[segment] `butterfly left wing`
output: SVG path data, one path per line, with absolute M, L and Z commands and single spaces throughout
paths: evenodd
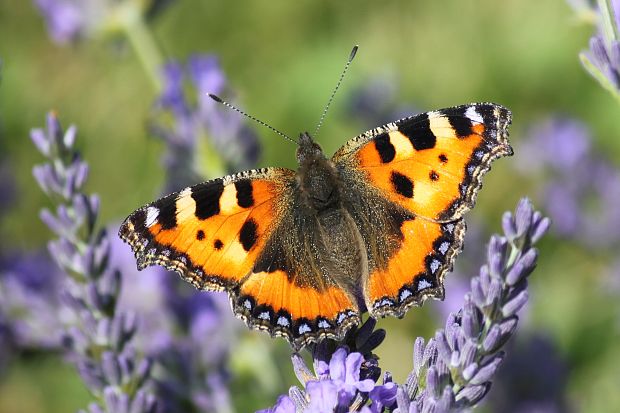
M 347 142 L 332 158 L 341 172 L 347 207 L 366 242 L 370 273 L 364 283 L 364 293 L 368 309 L 374 315 L 404 315 L 409 307 L 420 304 L 428 297 L 443 298 L 443 276 L 451 267 L 454 259 L 460 250 L 465 228 L 462 215 L 472 208 L 481 185 L 481 179 L 493 160 L 513 153 L 507 138 L 507 128 L 511 120 L 511 113 L 502 106 L 490 103 L 482 103 L 459 106 L 421 114 L 400 120 L 367 132 Z M 392 225 L 376 230 L 377 224 L 386 222 Z M 378 201 L 385 205 L 373 208 L 368 206 Z
M 267 168 L 240 173 L 189 187 L 142 207 L 129 216 L 121 226 L 119 236 L 133 248 L 140 269 L 150 265 L 159 265 L 176 272 L 197 288 L 212 291 L 227 291 L 234 314 L 252 328 L 264 330 L 275 336 L 284 336 L 296 349 L 325 337 L 342 338 L 351 326 L 359 323 L 358 305 L 354 296 L 345 288 L 337 284 L 330 274 L 321 272 L 321 259 L 325 254 L 312 239 L 316 225 L 310 218 L 295 212 L 300 209 L 294 171 L 281 168 Z

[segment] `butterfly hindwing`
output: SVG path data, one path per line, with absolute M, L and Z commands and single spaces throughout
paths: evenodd
M 510 112 L 502 106 L 488 103 L 466 105 L 424 113 L 397 121 L 365 133 L 347 142 L 332 158 L 342 172 L 344 189 L 349 199 L 354 196 L 359 198 L 348 206 L 367 244 L 369 271 L 363 287 L 367 306 L 371 314 L 381 316 L 390 315 L 403 316 L 410 306 L 421 304 L 426 297 L 443 298 L 443 275 L 452 268 L 453 260 L 460 250 L 465 227 L 462 217 L 473 205 L 484 174 L 494 159 L 513 153 L 507 139 L 507 128 L 511 120 Z M 393 233 L 383 248 L 371 248 L 375 239 L 389 232 Z M 378 231 L 373 221 L 393 223 L 384 231 Z M 388 206 L 374 207 L 378 199 L 384 200 Z M 357 185 L 355 191 L 346 190 Z M 356 214 L 355 210 L 367 210 Z

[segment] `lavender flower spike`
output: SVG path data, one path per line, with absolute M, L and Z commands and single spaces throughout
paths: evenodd
M 527 277 L 533 270 L 536 264 L 537 251 L 531 246 L 549 229 L 550 220 L 534 210 L 528 199 L 521 199 L 514 214 L 507 212 L 502 219 L 505 236 L 493 236 L 488 247 L 488 263 L 481 268 L 480 274 L 471 280 L 471 292 L 466 294 L 464 306 L 458 313 L 450 315 L 444 329 L 438 330 L 425 346 L 423 339 L 418 338 L 414 350 L 414 369 L 403 388 L 405 394 L 409 394 L 409 403 L 397 397 L 398 412 L 425 411 L 444 412 L 461 410 L 473 407 L 483 398 L 490 388 L 492 378 L 504 358 L 504 353 L 500 350 L 515 331 L 518 319 L 516 313 L 527 301 Z
M 585 68 L 602 86 L 613 94 L 620 101 L 620 1 L 599 0 L 598 33 L 590 39 L 590 49 L 580 53 L 580 60 Z
M 132 339 L 136 330 L 136 317 L 131 313 L 117 311 L 117 300 L 119 295 L 121 273 L 109 267 L 109 240 L 104 230 L 97 230 L 95 226 L 99 209 L 98 197 L 82 193 L 86 179 L 88 168 L 73 148 L 75 140 L 75 129 L 71 128 L 64 133 L 55 115 L 51 112 L 47 119 L 47 131 L 33 130 L 31 134 L 33 142 L 46 159 L 46 163 L 35 167 L 33 172 L 41 188 L 57 205 L 56 214 L 46 209 L 41 212 L 42 219 L 58 237 L 49 243 L 49 250 L 59 266 L 67 275 L 63 295 L 65 305 L 75 313 L 75 324 L 62 333 L 63 343 L 67 350 L 68 357 L 75 365 L 84 382 L 98 401 L 89 406 L 89 411 L 114 413 L 128 411 L 139 413 L 150 413 L 156 411 L 156 400 L 148 388 L 151 366 L 151 360 L 138 356 L 132 345 Z
M 533 209 L 528 199 L 521 199 L 515 213 L 507 212 L 502 220 L 505 236 L 492 236 L 487 253 L 487 262 L 480 270 L 480 274 L 471 280 L 471 291 L 465 295 L 465 303 L 460 311 L 449 315 L 444 329 L 440 329 L 427 343 L 419 336 L 415 341 L 413 355 L 413 370 L 403 385 L 395 383 L 387 371 L 383 376 L 383 384 L 376 383 L 380 373 L 378 359 L 371 352 L 386 337 L 383 330 L 373 331 L 376 322 L 370 317 L 363 326 L 338 343 L 321 342 L 313 348 L 314 375 L 298 354 L 292 356 L 295 371 L 304 389 L 294 386 L 290 388 L 289 395 L 280 397 L 276 406 L 265 413 L 282 413 L 303 412 L 307 413 L 348 412 L 377 413 L 387 412 L 410 413 L 441 413 L 469 411 L 488 393 L 493 378 L 505 356 L 501 349 L 515 331 L 518 319 L 517 313 L 527 300 L 527 278 L 536 265 L 537 252 L 532 246 L 549 229 L 550 221 Z M 328 351 L 335 343 L 338 347 L 335 351 Z

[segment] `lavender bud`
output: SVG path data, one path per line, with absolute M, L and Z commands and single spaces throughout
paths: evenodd
M 606 67 L 609 59 L 606 51 L 603 39 L 599 36 L 595 36 L 590 39 L 589 45 L 594 59 L 597 65 L 601 68 Z
M 92 413 L 107 413 L 98 405 L 94 403 L 91 403 L 89 406 L 89 412 Z
M 42 154 L 46 157 L 50 155 L 50 144 L 47 139 L 42 129 L 32 129 L 30 135 L 31 139 L 41 154 Z
M 469 406 L 473 406 L 479 402 L 487 393 L 490 388 L 490 383 L 486 383 L 481 385 L 468 385 L 461 390 L 457 393 L 455 398 L 457 405 Z
M 427 371 L 426 380 L 426 392 L 433 397 L 437 398 L 440 394 L 439 382 L 439 378 L 438 373 L 435 366 L 431 366 Z
M 527 277 L 533 270 L 535 266 L 537 258 L 537 250 L 531 248 L 529 251 L 519 258 L 517 262 L 511 267 L 506 276 L 506 281 L 509 286 L 514 286 L 525 277 Z
M 418 391 L 418 377 L 416 372 L 412 371 L 408 376 L 405 382 L 404 389 L 407 394 L 408 395 L 410 400 L 413 400 L 416 395 Z
M 502 227 L 505 235 L 511 242 L 517 238 L 517 231 L 514 222 L 512 212 L 508 211 L 503 214 L 502 219 Z
M 518 318 L 515 316 L 513 316 L 501 322 L 499 325 L 501 336 L 500 342 L 502 345 L 514 332 L 517 326 Z
M 509 317 L 517 313 L 527 302 L 529 296 L 526 290 L 522 291 L 515 297 L 505 304 L 502 308 L 502 313 L 504 317 Z
M 503 262 L 502 257 L 500 253 L 493 253 L 489 260 L 489 271 L 490 275 L 494 278 L 498 278 L 502 277 L 503 268 Z
M 293 366 L 295 374 L 299 382 L 304 385 L 308 382 L 317 379 L 312 373 L 306 365 L 302 357 L 297 353 L 293 353 L 291 356 Z
M 484 339 L 482 347 L 485 353 L 490 353 L 494 351 L 497 347 L 499 343 L 501 335 L 501 328 L 497 325 L 493 325 Z
M 438 330 L 436 333 L 435 337 L 436 349 L 437 347 L 439 357 L 448 363 L 451 357 L 452 351 L 447 341 L 444 331 Z
M 483 265 L 480 269 L 479 275 L 481 288 L 482 288 L 482 291 L 486 292 L 488 291 L 490 287 L 491 279 L 488 265 Z
M 425 340 L 421 337 L 417 337 L 414 343 L 413 360 L 414 369 L 416 374 L 419 375 L 420 369 L 423 365 L 423 361 L 425 346 Z
M 469 364 L 464 370 L 463 368 L 462 374 L 463 378 L 467 381 L 470 381 L 471 379 L 478 370 L 478 364 L 474 362 L 474 363 Z
M 480 332 L 480 327 L 477 318 L 474 314 L 466 309 L 462 315 L 462 325 L 463 331 L 467 337 L 467 338 L 472 339 L 476 339 Z
M 114 385 L 121 385 L 121 369 L 117 360 L 114 354 L 109 351 L 105 351 L 102 356 L 102 366 L 103 372 L 107 382 Z
M 102 298 L 98 290 L 94 284 L 90 283 L 87 287 L 86 295 L 88 303 L 91 307 L 100 310 L 102 306 Z
M 455 397 L 451 387 L 450 386 L 446 386 L 439 400 L 436 408 L 436 412 L 447 413 L 451 411 L 455 404 Z
M 143 385 L 150 375 L 152 364 L 150 359 L 144 357 L 139 363 L 137 367 L 135 375 L 135 379 L 137 384 L 137 387 L 141 387 Z
M 471 292 L 471 298 L 477 307 L 482 307 L 486 305 L 486 297 L 481 285 L 481 281 L 479 277 L 475 277 L 470 280 Z
M 289 396 L 292 400 L 296 407 L 296 411 L 305 411 L 308 406 L 308 402 L 306 398 L 305 394 L 301 389 L 296 386 L 292 386 L 289 390 Z
M 82 379 L 86 385 L 90 390 L 94 392 L 98 392 L 102 390 L 105 386 L 105 382 L 100 372 L 91 364 L 83 362 L 78 362 L 76 367 Z
M 491 310 L 495 309 L 500 300 L 502 292 L 502 282 L 497 278 L 492 278 L 489 289 L 487 295 L 487 300 L 486 298 L 487 305 Z
M 421 413 L 441 413 L 436 410 L 436 402 L 434 398 L 427 398 L 424 402 Z
M 410 399 L 407 393 L 403 387 L 402 386 L 398 386 L 396 396 L 396 404 L 398 408 L 399 412 L 408 413 L 410 404 L 411 404 Z
M 489 381 L 496 371 L 499 366 L 503 360 L 504 354 L 500 352 L 495 355 L 492 360 L 485 365 L 481 366 L 476 374 L 469 382 L 475 385 L 478 384 L 482 384 Z
M 549 229 L 551 225 L 551 220 L 547 217 L 545 217 L 536 225 L 532 231 L 531 240 L 532 243 L 537 243 L 542 237 Z
M 449 362 L 449 366 L 452 368 L 455 368 L 459 366 L 460 354 L 460 352 L 455 350 L 455 351 L 452 352 Z
M 474 341 L 467 340 L 461 351 L 460 366 L 467 366 L 473 363 L 476 355 L 477 347 Z
M 524 236 L 531 225 L 532 220 L 533 210 L 532 206 L 530 202 L 527 198 L 522 198 L 519 202 L 516 209 L 515 216 L 515 224 L 517 231 L 518 236 L 520 237 Z

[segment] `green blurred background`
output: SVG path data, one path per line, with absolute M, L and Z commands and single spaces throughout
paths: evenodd
M 166 57 L 184 60 L 193 53 L 216 53 L 242 108 L 290 135 L 313 129 L 353 44 L 361 47 L 318 138 L 328 154 L 368 126 L 349 115 L 344 104 L 352 92 L 377 77 L 387 76 L 397 83 L 396 101 L 424 111 L 474 101 L 495 101 L 513 110 L 514 120 L 510 136 L 516 148 L 531 124 L 557 112 L 584 121 L 592 130 L 596 145 L 618 163 L 620 151 L 619 105 L 581 68 L 578 58 L 594 29 L 563 1 L 374 1 L 340 2 L 319 0 L 230 2 L 185 0 L 174 2 L 148 26 Z M 163 144 L 147 134 L 146 121 L 157 92 L 132 48 L 121 39 L 93 38 L 65 47 L 50 42 L 43 20 L 30 1 L 5 0 L 0 3 L 0 51 L 2 78 L 0 85 L 0 148 L 8 161 L 16 181 L 16 202 L 0 221 L 0 236 L 22 251 L 42 247 L 51 235 L 37 217 L 40 208 L 50 203 L 33 181 L 31 169 L 40 159 L 29 139 L 30 128 L 43 126 L 47 110 L 54 109 L 64 125 L 78 125 L 78 145 L 91 168 L 88 189 L 101 195 L 103 222 L 118 221 L 134 209 L 158 196 L 164 178 L 160 163 Z M 551 338 L 569 370 L 566 398 L 575 411 L 602 412 L 620 411 L 620 327 L 620 314 L 617 297 L 603 293 L 606 261 L 612 257 L 596 253 L 550 236 L 541 245 L 540 265 L 532 278 L 527 316 L 516 338 L 536 330 Z M 71 365 L 64 364 L 60 356 L 24 355 L 14 362 L 6 376 L 0 379 L 0 413 L 74 411 L 88 404 L 89 396 Z M 240 411 L 269 406 L 294 383 L 286 343 L 249 332 L 233 356 L 232 365 L 236 375 L 231 392 Z M 380 325 L 388 330 L 387 340 L 379 349 L 382 366 L 402 382 L 411 368 L 411 350 L 415 336 L 429 336 L 441 323 L 430 305 L 412 311 L 402 320 L 381 320 Z M 498 161 L 486 180 L 473 216 L 498 232 L 502 211 L 513 208 L 520 196 L 535 196 L 537 183 L 519 178 L 513 171 L 517 157 Z M 295 166 L 294 149 L 275 134 L 256 126 L 264 149 L 258 166 Z M 485 248 L 481 245 L 465 245 L 468 250 Z

